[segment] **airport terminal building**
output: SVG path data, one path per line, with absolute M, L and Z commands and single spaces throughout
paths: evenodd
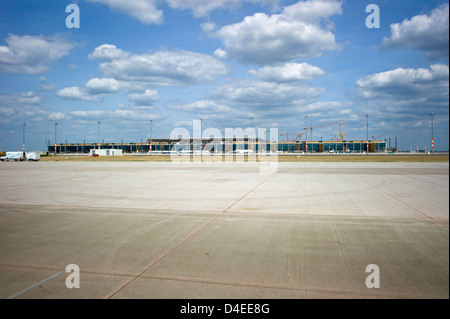
M 149 153 L 147 152 L 166 154 L 164 153 L 183 152 L 208 151 L 212 153 L 221 153 L 252 152 L 267 153 L 271 152 L 286 153 L 363 153 L 368 150 L 371 153 L 377 153 L 386 152 L 386 141 L 373 140 L 366 141 L 362 140 L 350 141 L 314 141 L 310 142 L 304 141 L 287 141 L 269 142 L 265 140 L 242 138 L 244 139 L 213 139 L 195 140 L 193 138 L 186 140 L 158 139 L 148 140 L 144 143 L 72 143 L 49 145 L 47 150 L 51 153 L 89 153 L 94 149 L 121 150 L 122 153 Z

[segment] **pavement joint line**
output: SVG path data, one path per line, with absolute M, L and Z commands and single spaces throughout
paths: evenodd
M 41 265 L 26 264 L 6 263 L 0 263 L 0 267 L 3 267 L 8 268 L 6 267 L 15 268 L 24 268 L 38 270 L 46 270 L 57 271 L 61 270 L 61 267 L 53 267 Z M 135 276 L 135 274 L 113 271 L 101 271 L 90 269 L 83 269 L 83 274 L 93 274 L 107 276 L 133 277 Z
M 177 281 L 211 284 L 216 285 L 233 286 L 257 288 L 289 290 L 309 292 L 324 292 L 340 294 L 359 295 L 364 295 L 372 297 L 376 296 L 382 298 L 390 297 L 395 298 L 437 298 L 440 296 L 432 295 L 404 294 L 388 292 L 387 293 L 379 294 L 371 292 L 370 293 L 366 293 L 359 291 L 353 291 L 344 289 L 330 288 L 306 287 L 297 287 L 257 283 L 253 282 L 229 282 L 213 280 L 201 278 L 177 277 L 169 276 L 147 275 L 143 275 L 139 278 L 150 279 Z
M 441 223 L 437 220 L 434 218 L 423 212 L 417 208 L 396 197 L 396 196 L 388 192 L 373 184 L 358 176 L 354 175 L 351 176 L 353 176 L 363 182 L 364 182 L 379 191 L 399 202 L 412 209 L 429 219 L 438 225 L 448 230 L 449 229 L 446 225 Z
M 74 180 L 80 180 L 78 179 L 88 178 L 88 176 L 84 176 L 82 177 L 76 177 L 69 179 L 71 180 L 64 179 L 63 181 L 63 179 L 50 182 L 42 183 L 33 183 L 32 185 L 28 186 L 24 186 L 17 188 L 19 187 L 14 188 L 10 188 L 2 189 L 1 192 L 14 192 L 26 189 L 34 188 L 42 186 L 47 186 L 51 184 L 56 184 L 63 183 L 65 184 Z
M 319 214 L 321 215 L 310 213 L 312 214 L 298 213 L 300 214 L 290 213 L 279 213 L 275 214 L 267 212 L 256 212 L 241 210 L 234 210 L 233 213 L 239 213 L 241 217 L 242 215 L 255 216 L 259 215 L 264 216 L 271 216 L 275 218 L 280 217 L 304 217 L 319 218 L 323 217 L 330 218 L 337 218 L 344 217 L 342 218 L 363 219 L 371 219 L 375 220 L 378 219 L 381 221 L 387 220 L 390 221 L 416 221 L 423 222 L 424 220 L 423 218 L 403 217 L 379 216 L 371 215 L 361 216 L 357 215 L 339 214 Z M 439 218 L 444 222 L 450 219 L 442 217 L 444 218 Z
M 143 274 L 139 278 L 160 280 L 177 281 L 199 283 L 228 286 L 248 287 L 255 288 L 275 289 L 300 291 L 309 292 L 324 292 L 340 294 L 359 295 L 366 295 L 370 297 L 379 297 L 384 298 L 388 297 L 397 298 L 439 298 L 435 295 L 400 294 L 391 292 L 380 294 L 368 293 L 364 293 L 341 289 L 330 288 L 328 289 L 313 287 L 298 287 L 278 285 L 263 284 L 252 282 L 228 282 L 203 278 L 176 277 L 172 276 L 147 275 Z M 134 274 L 119 272 L 114 272 L 100 271 L 89 269 L 84 269 L 82 273 L 107 277 L 111 276 L 120 277 L 135 278 Z M 56 270 L 60 268 L 54 268 L 42 266 L 24 264 L 0 263 L 0 267 L 24 268 L 44 270 Z M 42 281 L 34 285 L 33 288 L 45 282 L 43 279 Z M 8 299 L 14 298 L 14 295 L 7 298 Z
M 269 179 L 277 173 L 275 172 L 268 176 L 262 181 L 222 211 L 218 213 L 198 227 L 165 252 L 156 258 L 152 261 L 136 276 L 117 290 L 109 293 L 102 299 L 111 299 L 116 295 L 122 290 L 133 282 L 143 274 L 179 247 L 197 234 L 200 230 L 233 207 L 237 203 L 263 184 Z
M 274 218 L 283 217 L 304 217 L 319 218 L 323 217 L 340 218 L 365 219 L 397 221 L 424 221 L 423 218 L 404 217 L 380 216 L 368 215 L 362 216 L 358 215 L 338 214 L 321 214 L 319 215 L 315 214 L 297 213 L 299 214 L 291 213 L 279 213 L 275 214 L 267 212 L 257 212 L 241 210 L 234 210 L 228 212 L 238 213 L 242 216 L 246 215 L 251 216 L 270 216 Z M 123 210 L 123 208 L 108 206 L 92 207 L 94 206 L 75 205 L 77 206 L 68 206 L 74 209 L 78 208 L 105 209 Z M 106 213 L 100 213 L 106 215 L 128 216 L 143 217 L 150 217 L 149 215 L 143 214 L 137 214 L 131 215 L 127 213 L 113 213 L 110 212 Z M 52 204 L 36 204 L 35 206 L 40 206 L 44 208 L 54 209 L 59 208 L 67 208 L 67 205 L 59 204 L 60 205 Z M 28 215 L 32 213 L 16 213 L 18 214 L 7 215 L 0 219 L 0 223 L 8 219 L 19 216 Z M 95 212 L 85 212 L 81 213 L 77 212 L 72 212 L 71 213 L 80 214 L 99 215 Z M 132 210 L 151 211 L 154 209 L 146 208 L 133 208 Z M 202 212 L 215 213 L 222 212 L 222 210 L 210 210 L 206 211 L 200 211 Z M 450 219 L 443 217 L 441 218 L 436 218 L 436 220 L 442 220 L 444 223 Z M 25 205 L 32 205 L 31 204 L 17 204 L 19 205 L 3 204 L 6 205 L 16 206 Z M 155 209 L 158 211 L 165 211 L 162 209 Z M 35 213 L 42 213 L 41 211 Z M 66 212 L 63 214 L 70 214 Z
M 32 289 L 49 280 L 59 275 L 65 271 L 63 270 L 53 274 L 42 280 L 27 287 L 12 295 L 11 295 L 5 299 L 13 299 L 22 294 Z
M 150 208 L 144 208 L 138 207 L 134 208 L 113 206 L 98 206 L 78 205 L 70 206 L 72 205 L 58 204 L 35 204 L 30 202 L 30 203 L 11 204 L 9 203 L 0 203 L 0 207 L 2 205 L 15 207 L 20 206 L 28 206 L 41 207 L 41 209 L 47 208 L 52 210 L 59 208 L 69 208 L 73 209 L 82 208 L 95 210 L 98 209 L 104 209 L 122 211 L 125 209 L 129 210 L 146 212 L 144 211 L 160 211 L 162 212 L 179 211 L 179 209 L 166 209 L 158 208 L 154 209 Z M 109 213 L 104 212 L 100 214 L 108 215 L 129 216 L 150 217 L 149 215 L 143 214 L 137 214 L 131 215 L 128 213 Z M 33 213 L 16 213 L 18 214 L 4 216 L 3 218 L 0 218 L 0 222 L 8 217 L 35 214 Z M 95 212 L 69 212 L 64 212 L 64 214 L 68 214 L 72 213 L 79 214 L 95 214 Z M 206 212 L 218 212 L 223 210 L 209 210 Z M 43 213 L 40 210 L 39 213 Z M 46 213 L 51 213 L 49 212 L 43 212 Z
M 148 226 L 134 233 L 123 239 L 115 244 L 105 248 L 94 254 L 87 257 L 76 263 L 79 264 L 93 258 L 106 251 L 119 246 L 123 243 L 154 227 L 168 220 L 172 219 L 181 214 L 197 206 L 205 201 L 210 200 L 218 196 L 229 189 L 235 184 L 241 180 L 238 180 L 230 186 L 217 193 L 211 197 L 206 197 L 185 209 L 177 211 L 175 214 L 169 216 L 158 222 Z M 49 280 L 59 275 L 64 272 L 64 269 L 42 280 L 37 283 L 31 285 L 6 298 L 8 299 L 12 299 Z M 134 279 L 138 277 L 134 277 Z
M 58 267 L 54 267 L 42 265 L 25 264 L 21 263 L 14 263 L 4 262 L 0 262 L 0 267 L 22 268 L 36 269 L 43 270 L 59 271 L 62 268 Z
M 72 205 L 81 202 L 91 202 L 99 199 L 103 199 L 108 197 L 114 195 L 120 194 L 136 190 L 141 190 L 146 187 L 139 186 L 134 187 L 130 188 L 124 190 L 112 192 L 105 194 L 96 195 L 92 197 L 87 197 L 89 198 L 79 200 L 69 203 L 69 205 Z M 166 181 L 162 181 L 159 183 L 153 184 L 152 187 L 153 189 L 156 185 L 167 184 Z M 197 174 L 200 175 L 205 175 L 208 173 L 204 173 L 202 174 Z M 171 183 L 171 188 L 173 184 L 174 183 Z M 177 181 L 176 178 L 175 181 Z

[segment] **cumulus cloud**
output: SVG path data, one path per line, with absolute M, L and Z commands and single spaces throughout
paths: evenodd
M 60 97 L 65 99 L 76 100 L 80 100 L 92 102 L 98 102 L 102 100 L 106 94 L 115 93 L 127 85 L 111 78 L 93 78 L 86 83 L 84 89 L 77 86 L 68 87 L 57 91 L 56 94 Z
M 359 79 L 356 83 L 357 90 L 363 99 L 364 109 L 361 111 L 370 113 L 373 122 L 378 122 L 388 119 L 394 121 L 397 127 L 411 128 L 417 121 L 427 116 L 432 112 L 439 114 L 443 117 L 448 116 L 449 94 L 449 66 L 441 64 L 435 64 L 428 68 L 408 69 L 399 68 L 384 72 L 369 75 L 365 78 Z
M 163 22 L 163 11 L 157 8 L 157 0 L 135 0 L 131 1 L 115 0 L 87 0 L 88 2 L 99 3 L 107 5 L 112 9 L 120 11 L 130 15 L 145 24 L 159 24 Z
M 61 36 L 46 37 L 42 35 L 39 36 L 27 35 L 20 36 L 11 34 L 5 39 L 7 46 L 0 46 L 0 72 L 35 74 L 43 73 L 49 70 L 51 64 L 68 55 L 75 45 Z
M 179 111 L 195 112 L 204 113 L 209 113 L 228 112 L 232 110 L 229 107 L 219 104 L 211 100 L 200 100 L 202 101 L 197 101 L 195 102 L 182 105 L 176 105 L 170 106 L 170 108 Z
M 298 111 L 302 113 L 308 112 L 306 113 L 321 112 L 327 112 L 327 114 L 334 111 L 343 114 L 342 111 L 342 103 L 334 101 L 329 101 L 325 102 L 314 102 L 300 107 L 299 106 Z M 348 111 L 347 109 L 344 113 L 348 114 L 349 109 Z
M 207 16 L 208 14 L 217 9 L 235 8 L 244 2 L 251 3 L 256 3 L 264 5 L 270 8 L 274 9 L 278 7 L 279 0 L 167 0 L 169 6 L 176 9 L 191 10 L 194 16 L 197 17 Z
M 72 100 L 82 100 L 92 102 L 97 102 L 101 100 L 102 100 L 103 96 L 94 94 L 94 95 L 90 94 L 85 90 L 77 86 L 72 86 L 74 87 L 68 87 L 57 91 L 57 95 L 62 98 Z
M 148 89 L 144 91 L 146 92 L 140 93 L 133 93 L 129 95 L 129 99 L 134 102 L 135 106 L 150 106 L 157 102 L 160 98 L 157 91 Z
M 258 70 L 250 70 L 249 73 L 264 81 L 285 82 L 306 80 L 316 78 L 325 74 L 323 70 L 315 66 L 311 65 L 307 63 L 288 63 L 278 66 L 266 66 Z
M 42 97 L 33 92 L 32 91 L 21 93 L 0 95 L 0 122 L 5 123 L 13 123 L 19 121 L 24 121 L 31 120 L 35 121 L 47 119 L 51 120 L 64 118 L 66 116 L 62 113 L 56 112 L 52 112 L 42 107 Z
M 227 68 L 223 62 L 209 55 L 187 51 L 161 51 L 153 53 L 133 54 L 122 50 L 113 45 L 103 44 L 94 49 L 88 58 L 99 61 L 99 69 L 103 74 L 104 78 L 93 78 L 86 83 L 84 88 L 77 86 L 68 87 L 58 91 L 57 95 L 65 99 L 80 100 L 95 102 L 101 101 L 105 94 L 115 93 L 124 90 L 134 92 L 129 95 L 130 100 L 134 103 L 134 107 L 141 106 L 150 107 L 160 99 L 156 90 L 146 90 L 142 93 L 145 87 L 154 86 L 184 86 L 213 81 L 218 77 L 227 74 Z
M 362 79 L 357 80 L 356 84 L 361 97 L 369 99 L 387 97 L 407 100 L 419 96 L 425 97 L 429 100 L 448 100 L 449 80 L 449 66 L 442 64 L 436 64 L 427 69 L 422 68 L 414 69 L 409 68 L 407 69 L 399 68 L 385 72 L 370 75 Z
M 91 94 L 96 94 L 113 93 L 118 91 L 122 87 L 121 86 L 120 82 L 114 79 L 110 78 L 94 78 L 90 80 L 86 83 L 86 85 L 87 91 Z
M 120 108 L 115 110 L 110 111 L 106 110 L 99 110 L 77 111 L 72 111 L 68 113 L 72 118 L 83 119 L 95 120 L 102 119 L 104 120 L 114 118 L 118 119 L 139 120 L 147 120 L 163 119 L 167 117 L 167 114 L 153 114 L 146 111 L 139 110 L 123 109 Z
M 165 1 L 171 9 L 190 10 L 195 17 L 200 17 L 209 15 L 213 11 L 219 9 L 225 9 L 238 8 L 242 2 L 260 4 L 266 6 L 273 10 L 279 7 L 278 6 L 279 0 L 163 0 L 135 0 L 131 1 L 115 0 L 86 0 L 89 2 L 107 5 L 112 9 L 122 12 L 131 16 L 145 24 L 161 24 L 164 20 L 163 11 L 157 6 Z
M 191 103 L 170 105 L 169 108 L 178 112 L 185 112 L 195 118 L 202 118 L 203 121 L 207 123 L 206 126 L 217 127 L 229 125 L 234 126 L 238 123 L 242 123 L 254 115 L 254 114 L 238 107 L 228 107 L 229 101 L 223 103 L 210 99 L 206 99 Z M 183 121 L 175 124 L 175 126 L 192 126 L 192 122 Z
M 110 58 L 106 62 L 103 54 L 93 54 L 103 50 L 96 48 L 90 58 L 100 58 L 100 62 L 99 67 L 100 71 L 108 77 L 121 81 L 147 82 L 157 86 L 174 86 L 195 84 L 214 80 L 219 76 L 225 75 L 228 72 L 224 63 L 208 55 L 187 51 L 161 51 L 154 53 L 149 53 L 123 56 L 124 51 L 116 58 L 111 58 L 111 54 L 105 54 Z M 118 48 L 113 48 L 113 52 L 117 52 Z
M 66 118 L 66 115 L 64 113 L 58 112 L 50 112 L 48 116 L 48 120 L 49 119 L 53 121 L 62 120 Z
M 310 0 L 308 1 L 301 1 L 293 5 L 285 7 L 281 14 L 268 15 L 264 13 L 257 13 L 252 16 L 246 16 L 242 22 L 222 27 L 213 35 L 221 39 L 227 51 L 228 55 L 246 63 L 269 64 L 284 62 L 318 56 L 324 51 L 338 50 L 341 46 L 336 43 L 334 34 L 321 23 L 333 15 L 342 13 L 342 2 L 334 0 Z
M 410 19 L 406 19 L 401 23 L 397 23 L 391 24 L 391 38 L 383 38 L 383 45 L 387 48 L 396 48 L 411 47 L 422 52 L 430 59 L 448 58 L 449 54 L 449 3 L 438 6 L 429 15 L 425 14 L 415 16 Z
M 215 56 L 220 59 L 226 59 L 227 57 L 227 52 L 219 48 L 214 51 L 214 56 Z
M 114 45 L 106 44 L 104 44 L 99 46 L 90 54 L 88 56 L 90 59 L 102 61 L 109 61 L 111 60 L 125 58 L 129 56 L 131 54 L 128 52 L 126 52 L 118 48 Z
M 212 22 L 206 22 L 201 25 L 202 30 L 205 32 L 210 32 L 215 30 L 216 28 L 216 24 Z
M 337 14 L 342 14 L 342 4 L 340 1 L 330 0 L 308 0 L 306 1 L 300 1 L 292 5 L 287 7 L 283 9 L 283 14 L 287 19 L 292 20 L 297 20 L 313 22 L 318 20 L 325 19 Z
M 39 88 L 40 90 L 49 91 L 53 90 L 57 87 L 55 85 L 47 83 L 46 81 L 46 77 L 45 76 L 41 76 L 40 79 L 40 83 Z
M 244 106 L 254 108 L 261 110 L 265 109 L 267 110 L 281 107 L 286 108 L 310 102 L 319 96 L 323 91 L 323 89 L 313 87 L 305 85 L 298 85 L 286 83 L 281 83 L 257 81 L 242 81 L 235 83 L 229 84 L 216 88 L 212 93 L 212 98 L 216 100 L 222 100 L 237 106 Z

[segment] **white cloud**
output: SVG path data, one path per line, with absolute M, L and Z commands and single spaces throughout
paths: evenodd
M 65 119 L 66 115 L 60 112 L 50 112 L 48 116 L 49 119 L 52 120 L 61 120 Z
M 77 100 L 82 100 L 92 102 L 98 102 L 102 100 L 106 94 L 114 93 L 118 92 L 121 88 L 129 87 L 128 84 L 120 82 L 114 79 L 110 78 L 94 78 L 85 83 L 85 88 L 81 88 L 77 86 L 67 87 L 56 92 L 58 96 L 66 99 Z
M 393 122 L 395 126 L 400 127 L 411 128 L 415 122 L 426 117 L 432 112 L 440 114 L 441 118 L 448 118 L 449 94 L 449 66 L 441 64 L 435 64 L 428 68 L 408 69 L 399 68 L 385 72 L 370 75 L 356 82 L 357 90 L 363 99 L 364 113 L 369 112 L 373 123 L 388 119 Z
M 327 29 L 321 22 L 333 15 L 342 13 L 341 2 L 333 0 L 313 0 L 309 1 L 302 1 L 291 6 L 285 7 L 281 14 L 274 14 L 269 16 L 263 13 L 257 13 L 252 16 L 246 16 L 242 22 L 222 27 L 214 35 L 221 39 L 229 55 L 243 62 L 261 64 L 271 64 L 318 56 L 324 51 L 338 50 L 340 46 L 336 43 L 334 34 Z
M 71 87 L 69 87 L 59 90 L 57 93 L 58 96 L 66 99 L 75 100 L 81 100 L 93 102 L 97 102 L 101 100 L 103 97 L 102 95 L 92 95 L 87 92 L 79 87 L 75 86 Z
M 428 15 L 424 14 L 415 16 L 410 19 L 406 19 L 401 23 L 397 23 L 391 24 L 391 38 L 383 38 L 383 45 L 387 48 L 396 48 L 411 47 L 418 50 L 423 51 L 426 56 L 431 59 L 446 58 L 448 59 L 449 53 L 449 3 L 438 6 Z
M 259 111 L 263 109 L 268 110 L 272 110 L 281 107 L 286 108 L 301 105 L 312 102 L 316 98 L 323 92 L 323 89 L 313 87 L 304 85 L 297 85 L 285 83 L 266 82 L 258 81 L 244 81 L 225 85 L 215 89 L 212 93 L 213 99 L 221 101 L 225 104 L 230 104 L 234 106 L 244 106 L 258 109 Z
M 64 114 L 57 112 L 52 112 L 41 106 L 42 96 L 37 95 L 32 91 L 28 92 L 12 94 L 0 95 L 0 121 L 3 123 L 11 123 L 25 121 L 37 121 L 45 119 L 55 120 L 64 118 Z
M 215 50 L 214 52 L 214 56 L 215 56 L 220 59 L 226 59 L 227 57 L 227 52 L 219 48 L 220 49 Z
M 422 68 L 416 69 L 407 69 L 399 68 L 385 72 L 370 75 L 362 79 L 357 80 L 356 84 L 361 96 L 365 98 L 374 98 L 389 97 L 407 100 L 419 96 L 424 96 L 431 100 L 448 100 L 449 79 L 449 66 L 442 64 L 436 64 L 427 69 Z
M 206 16 L 213 11 L 218 9 L 237 8 L 240 4 L 244 2 L 251 3 L 256 3 L 264 5 L 270 8 L 274 9 L 278 7 L 279 0 L 167 0 L 170 7 L 177 9 L 187 10 L 191 10 L 195 17 L 199 17 Z
M 195 17 L 199 17 L 206 16 L 213 11 L 219 9 L 225 9 L 238 8 L 242 2 L 253 3 L 257 3 L 268 7 L 273 10 L 278 8 L 279 0 L 163 0 L 135 0 L 131 1 L 115 0 L 87 0 L 88 2 L 106 4 L 112 9 L 122 12 L 131 16 L 145 24 L 159 24 L 163 22 L 164 18 L 162 9 L 158 9 L 158 4 L 165 2 L 173 9 L 186 10 L 190 10 Z
M 159 96 L 157 91 L 148 89 L 143 93 L 133 93 L 129 95 L 129 99 L 135 103 L 135 105 L 140 106 L 147 106 L 152 105 L 158 101 L 160 97 Z
M 116 79 L 108 78 L 94 78 L 90 80 L 86 83 L 86 85 L 87 91 L 91 94 L 96 94 L 113 93 L 118 91 L 122 87 L 121 86 L 120 82 L 115 80 Z
M 209 100 L 203 100 L 199 101 L 187 104 L 170 106 L 170 108 L 179 111 L 196 112 L 205 113 L 209 113 L 228 112 L 232 110 L 229 107 L 222 105 L 216 103 L 216 102 Z
M 126 109 L 120 108 L 112 111 L 100 110 L 78 111 L 73 111 L 69 112 L 69 116 L 79 119 L 89 119 L 94 121 L 110 119 L 111 118 L 123 119 L 136 120 L 151 120 L 167 118 L 167 114 L 152 114 L 147 111 Z
M 105 62 L 101 62 L 99 66 L 100 71 L 108 77 L 121 81 L 142 82 L 147 82 L 157 86 L 174 86 L 195 84 L 214 80 L 219 76 L 225 75 L 228 72 L 224 63 L 208 55 L 186 51 L 159 51 L 161 52 L 132 55 L 125 58 L 116 58 Z
M 211 32 L 215 30 L 216 28 L 216 24 L 212 22 L 206 22 L 201 25 L 202 30 L 205 32 Z
M 188 128 L 193 126 L 193 122 L 191 121 L 181 121 L 174 123 L 174 127 L 188 127 Z
M 130 15 L 137 19 L 141 22 L 145 24 L 159 24 L 163 22 L 163 14 L 162 10 L 157 9 L 156 5 L 158 1 L 156 0 L 135 0 L 131 1 L 115 0 L 86 0 L 89 2 L 106 4 L 111 8 L 125 13 Z
M 50 69 L 49 65 L 69 54 L 75 44 L 68 41 L 61 36 L 46 37 L 41 35 L 37 36 L 28 35 L 20 36 L 11 34 L 5 40 L 8 46 L 0 46 L 0 72 L 35 74 L 44 73 Z
M 326 73 L 321 69 L 307 63 L 288 63 L 278 66 L 267 66 L 262 68 L 258 70 L 250 70 L 249 73 L 255 76 L 264 81 L 284 82 L 306 80 L 315 78 L 323 75 Z
M 76 118 L 82 118 L 95 119 L 95 120 L 108 118 L 112 116 L 112 112 L 111 111 L 97 110 L 90 110 L 88 111 L 71 111 L 70 110 L 69 115 Z
M 283 15 L 287 18 L 291 20 L 295 20 L 308 21 L 312 22 L 332 16 L 338 14 L 342 14 L 342 2 L 334 0 L 308 0 L 306 1 L 300 1 L 290 6 L 284 8 Z
M 103 61 L 107 61 L 117 59 L 126 58 L 131 55 L 130 54 L 130 53 L 117 48 L 115 45 L 105 44 L 104 44 L 95 48 L 94 52 L 88 55 L 89 58 L 95 60 Z
M 311 113 L 312 112 L 327 112 L 327 115 L 330 111 L 334 111 L 341 112 L 342 104 L 342 103 L 334 101 L 329 101 L 325 102 L 315 102 L 302 106 L 297 110 L 302 113 L 307 112 Z
M 53 90 L 57 87 L 56 86 L 52 84 L 48 84 L 46 81 L 46 77 L 45 76 L 41 76 L 40 79 L 40 83 L 39 88 L 40 90 L 49 91 Z

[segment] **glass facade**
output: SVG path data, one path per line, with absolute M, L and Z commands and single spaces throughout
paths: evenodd
M 270 152 L 272 146 L 273 151 L 277 150 L 283 153 L 297 153 L 306 151 L 306 143 L 297 141 L 272 143 L 239 141 L 230 141 L 215 143 L 204 141 L 202 149 L 208 151 L 216 153 L 231 152 L 235 152 L 241 150 L 252 150 L 258 152 L 265 149 L 265 152 Z M 74 144 L 56 144 L 56 153 L 89 153 L 91 149 L 95 149 L 99 147 L 101 149 L 122 149 L 123 153 L 146 153 L 150 151 L 150 143 L 101 143 L 100 146 L 96 143 L 78 143 Z M 308 142 L 307 149 L 308 153 L 331 153 L 335 152 L 342 153 L 362 153 L 367 151 L 367 143 L 364 141 L 324 141 L 322 142 Z M 153 151 L 167 152 L 172 151 L 193 151 L 200 150 L 200 142 L 173 142 L 169 141 L 163 141 L 153 142 L 151 149 Z M 369 144 L 369 152 L 386 152 L 386 141 L 371 141 Z M 55 153 L 55 145 L 49 145 L 47 150 L 51 153 Z

